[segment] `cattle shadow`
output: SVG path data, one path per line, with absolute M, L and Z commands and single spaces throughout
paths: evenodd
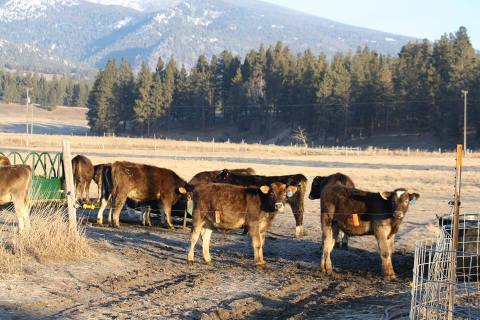
M 0 302 L 0 319 L 5 320 L 30 320 L 42 318 L 41 316 L 34 314 L 28 312 L 24 310 L 19 310 L 16 308 L 11 306 L 3 305 Z
M 410 302 L 410 294 L 407 292 L 384 295 L 380 294 L 369 295 L 357 298 L 346 299 L 340 296 L 336 299 L 338 282 L 332 281 L 327 287 L 314 289 L 307 295 L 298 301 L 294 296 L 289 295 L 278 298 L 271 298 L 261 294 L 246 293 L 238 295 L 233 298 L 221 301 L 217 306 L 212 307 L 205 311 L 201 311 L 194 309 L 184 310 L 184 314 L 190 319 L 201 319 L 205 314 L 210 315 L 215 315 L 220 318 L 237 318 L 240 313 L 243 319 L 278 319 L 303 318 L 307 319 L 311 318 L 320 319 L 326 318 L 333 319 L 368 319 L 379 318 L 385 313 L 385 309 L 395 304 L 405 304 Z M 247 310 L 252 307 L 253 302 L 257 302 L 261 307 L 251 312 Z
M 127 248 L 134 249 L 159 260 L 166 259 L 182 265 L 186 265 L 186 257 L 190 244 L 190 231 L 183 229 L 170 230 L 157 227 L 144 227 L 132 225 L 125 225 L 118 229 L 114 229 L 107 227 L 94 227 L 86 229 L 87 237 L 96 240 L 108 240 L 116 249 Z M 320 270 L 321 246 L 319 242 L 306 239 L 296 239 L 292 237 L 268 234 L 264 250 L 264 257 L 268 268 L 281 268 L 289 264 L 299 264 Z M 253 260 L 253 252 L 250 235 L 242 235 L 242 230 L 237 230 L 226 234 L 215 230 L 212 236 L 210 246 L 210 251 L 213 261 L 213 267 L 237 267 L 250 269 L 254 267 Z M 375 274 L 381 277 L 381 260 L 378 252 L 354 247 L 350 247 L 349 250 L 337 249 L 332 250 L 332 260 L 334 271 L 363 275 Z M 395 252 L 393 256 L 393 265 L 398 278 L 403 279 L 410 279 L 412 275 L 414 257 L 413 253 Z M 202 265 L 209 267 L 203 262 L 201 238 L 195 247 L 195 265 Z

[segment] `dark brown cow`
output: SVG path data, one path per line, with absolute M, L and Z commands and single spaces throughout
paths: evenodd
M 124 161 L 113 163 L 111 167 L 112 195 L 111 193 L 112 205 L 115 209 L 112 218 L 112 227 L 119 227 L 120 224 L 119 219 L 120 213 L 128 197 L 136 202 L 154 200 L 161 202 L 164 209 L 168 227 L 173 229 L 173 225 L 171 219 L 171 211 L 172 205 L 178 201 L 181 197 L 191 197 L 193 187 L 171 170 L 148 165 L 139 164 Z
M 103 224 L 103 213 L 111 199 L 112 186 L 111 167 L 111 163 L 94 165 L 94 180 L 99 187 L 99 196 L 100 208 L 97 214 L 97 224 Z M 137 201 L 127 198 L 126 202 L 126 206 L 129 211 L 140 209 L 142 225 L 147 226 L 151 226 L 151 214 L 154 213 L 161 214 L 162 204 L 157 200 Z M 112 210 L 109 210 L 108 223 L 111 224 L 112 220 Z M 187 199 L 185 199 L 182 211 L 183 213 L 187 205 Z M 183 196 L 181 199 L 174 205 L 178 205 L 183 200 Z M 173 212 L 173 206 L 172 209 L 172 216 Z
M 276 182 L 271 184 L 258 187 L 245 187 L 226 184 L 202 184 L 196 187 L 193 195 L 195 207 L 193 215 L 193 224 L 191 236 L 191 245 L 187 257 L 187 263 L 193 263 L 195 246 L 201 233 L 203 240 L 203 258 L 207 264 L 211 263 L 209 248 L 211 233 L 214 228 L 225 230 L 237 229 L 247 225 L 252 240 L 255 264 L 260 267 L 266 264 L 263 258 L 263 250 L 266 232 L 277 212 L 283 212 L 288 192 L 296 193 L 297 187 Z
M 377 241 L 381 257 L 383 273 L 386 279 L 393 279 L 395 275 L 391 259 L 393 250 L 395 236 L 412 200 L 420 198 L 418 193 L 409 194 L 406 189 L 400 188 L 390 192 L 373 193 L 343 186 L 336 184 L 326 186 L 321 195 L 321 216 L 323 247 L 321 270 L 327 273 L 332 273 L 332 266 L 330 254 L 334 246 L 334 230 L 331 225 L 335 221 L 341 230 L 350 236 L 374 235 Z M 355 225 L 352 213 L 358 214 L 359 218 L 358 225 Z
M 0 156 L 0 166 L 4 166 L 11 165 L 11 163 L 8 157 L 1 155 Z
M 29 228 L 30 224 L 29 211 L 29 195 L 32 179 L 32 172 L 30 166 L 26 165 L 9 165 L 5 166 L 0 166 L 0 205 L 7 204 L 13 202 L 18 222 L 18 227 L 19 233 L 22 233 L 25 228 Z
M 74 181 L 76 188 L 76 200 L 78 201 L 82 200 L 83 195 L 85 192 L 85 198 L 88 203 L 90 202 L 89 192 L 90 188 L 90 184 L 94 176 L 94 170 L 92 162 L 86 157 L 82 155 L 76 155 L 72 160 L 72 166 Z
M 351 178 L 344 174 L 340 173 L 336 173 L 328 176 L 316 176 L 313 180 L 311 186 L 311 190 L 309 195 L 309 199 L 312 200 L 320 199 L 323 189 L 328 185 L 334 184 L 338 184 L 343 185 L 350 188 L 354 188 L 355 186 Z M 331 227 L 335 229 L 333 233 L 339 235 L 335 239 L 335 247 L 337 248 L 348 249 L 348 236 L 339 229 L 334 221 Z
M 307 184 L 307 179 L 304 175 L 300 174 L 277 176 L 244 175 L 236 174 L 227 169 L 223 169 L 214 180 L 214 182 L 221 183 L 227 183 L 245 186 L 257 186 L 268 185 L 274 182 L 280 182 L 289 185 L 298 185 L 297 192 L 289 195 L 287 202 L 291 207 L 296 223 L 295 236 L 298 238 L 302 237 L 305 233 L 303 227 L 304 200 Z
M 208 171 L 200 172 L 193 176 L 191 180 L 190 179 L 189 184 L 193 185 L 197 185 L 203 183 L 212 183 L 217 176 L 221 171 L 222 170 L 216 170 L 212 171 Z M 249 175 L 253 175 L 257 172 L 252 168 L 246 168 L 244 169 L 230 169 L 230 172 L 237 174 Z

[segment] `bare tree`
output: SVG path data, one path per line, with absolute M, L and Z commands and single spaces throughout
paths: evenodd
M 293 139 L 298 142 L 303 144 L 305 148 L 308 148 L 308 137 L 306 129 L 303 128 L 299 126 L 297 129 L 293 130 L 291 137 Z

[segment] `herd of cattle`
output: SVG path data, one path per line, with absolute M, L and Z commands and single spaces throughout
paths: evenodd
M 104 211 L 110 202 L 108 221 L 112 227 L 119 228 L 121 211 L 125 205 L 129 207 L 145 207 L 161 209 L 165 216 L 167 227 L 172 228 L 172 208 L 193 208 L 190 250 L 187 255 L 187 263 L 193 263 L 195 246 L 201 234 L 203 241 L 202 250 L 205 263 L 211 263 L 209 248 L 210 239 L 213 229 L 228 230 L 243 228 L 251 236 L 256 266 L 265 266 L 263 255 L 266 233 L 276 214 L 285 210 L 285 204 L 289 203 L 296 222 L 295 236 L 299 238 L 304 235 L 303 223 L 304 203 L 307 187 L 307 178 L 301 174 L 274 176 L 256 175 L 252 168 L 199 172 L 188 182 L 169 169 L 123 161 L 94 165 L 86 156 L 78 155 L 72 161 L 77 200 L 82 201 L 84 192 L 86 201 L 90 202 L 88 193 L 92 179 L 98 185 L 100 207 L 97 217 L 97 224 L 103 224 Z M 375 235 L 379 247 L 383 274 L 388 279 L 395 277 L 392 262 L 392 256 L 395 235 L 411 203 L 420 197 L 418 193 L 408 193 L 406 189 L 400 188 L 386 192 L 370 192 L 356 189 L 352 179 L 340 172 L 327 176 L 316 176 L 312 182 L 309 200 L 320 199 L 323 248 L 320 268 L 327 273 L 332 273 L 331 253 L 336 243 L 343 247 L 347 246 L 348 236 Z M 0 158 L 0 204 L 13 202 L 17 213 L 19 231 L 28 224 L 28 192 L 31 182 L 31 169 L 26 165 L 10 165 L 7 158 Z M 151 225 L 149 210 L 141 216 L 144 224 Z

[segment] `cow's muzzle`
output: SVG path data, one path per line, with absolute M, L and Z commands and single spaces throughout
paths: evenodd
M 314 197 L 311 195 L 310 194 L 308 198 L 311 200 L 314 200 Z
M 275 203 L 275 207 L 276 211 L 281 212 L 283 213 L 285 209 L 285 207 L 283 203 Z

